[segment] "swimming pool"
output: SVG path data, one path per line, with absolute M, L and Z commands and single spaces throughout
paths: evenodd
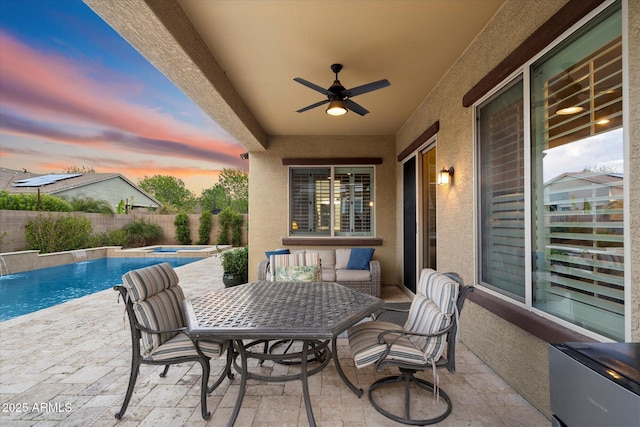
M 163 262 L 168 262 L 174 267 L 184 265 L 204 258 L 154 257 L 152 258 L 103 258 L 95 260 L 28 271 L 0 277 L 0 322 L 19 316 L 113 287 L 121 282 L 122 275 L 128 271 L 139 268 Z

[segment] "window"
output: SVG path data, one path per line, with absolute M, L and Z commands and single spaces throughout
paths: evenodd
M 479 187 L 480 200 L 478 217 L 480 236 L 478 244 L 481 257 L 479 276 L 483 285 L 523 302 L 531 301 L 531 307 L 613 340 L 624 340 L 624 236 L 623 197 L 624 179 L 622 110 L 622 63 L 621 12 L 619 1 L 529 66 L 524 72 L 524 81 L 530 81 L 530 88 L 524 87 L 521 77 L 476 108 L 478 141 Z M 525 263 L 527 254 L 531 254 L 531 280 L 527 282 Z M 530 221 L 531 239 L 525 239 L 525 221 Z M 530 106 L 524 104 L 525 90 L 530 90 Z M 525 165 L 525 150 L 530 150 L 530 166 Z M 530 211 L 526 209 L 525 194 L 530 195 Z M 530 188 L 525 188 L 526 172 L 530 179 Z M 530 139 L 525 131 L 530 118 Z
M 374 236 L 374 167 L 329 167 L 297 168 L 291 167 L 290 172 L 290 236 L 298 236 L 337 237 Z
M 533 111 L 531 155 L 532 159 L 532 204 L 537 210 L 532 214 L 533 270 L 533 306 L 561 318 L 613 339 L 624 339 L 624 281 L 623 188 L 624 182 L 622 116 L 622 63 L 621 12 L 603 16 L 531 66 Z
M 524 239 L 525 227 L 524 194 L 524 124 L 523 83 L 520 79 L 509 87 L 503 90 L 479 107 L 477 111 L 479 148 L 478 153 L 480 167 L 479 176 L 480 212 L 479 216 L 480 226 L 480 282 L 491 288 L 495 288 L 523 301 L 525 297 L 525 250 Z

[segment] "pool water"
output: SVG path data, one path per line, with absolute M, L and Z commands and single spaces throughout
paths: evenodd
M 121 277 L 128 271 L 167 261 L 174 267 L 184 265 L 204 258 L 195 258 L 155 257 L 153 258 L 105 258 L 84 262 L 28 271 L 0 277 L 0 322 L 62 303 L 77 298 L 110 288 L 122 282 Z

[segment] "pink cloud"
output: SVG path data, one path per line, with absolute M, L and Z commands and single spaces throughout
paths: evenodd
M 63 57 L 38 52 L 0 30 L 0 47 L 2 54 L 0 65 L 0 100 L 3 106 L 22 115 L 28 114 L 31 120 L 42 120 L 60 124 L 66 121 L 66 125 L 74 127 L 77 138 L 69 138 L 62 141 L 66 143 L 87 144 L 98 133 L 130 134 L 133 140 L 165 141 L 174 144 L 169 150 L 179 150 L 181 146 L 196 153 L 206 151 L 231 158 L 237 157 L 244 149 L 240 145 L 215 139 L 196 127 L 177 121 L 170 115 L 157 112 L 151 107 L 129 103 L 119 98 L 113 87 L 106 87 L 88 77 L 88 71 L 85 65 L 75 63 Z M 146 152 L 154 153 L 152 144 Z

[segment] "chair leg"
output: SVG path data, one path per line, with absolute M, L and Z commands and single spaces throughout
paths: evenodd
M 163 371 L 160 375 L 160 377 L 166 377 L 167 374 L 169 369 L 170 365 L 165 365 L 165 367 Z
M 214 384 L 208 387 L 207 392 L 209 394 L 213 392 L 222 382 L 224 380 L 225 376 L 230 379 L 232 379 L 235 377 L 231 371 L 231 367 L 233 359 L 233 353 L 230 348 L 227 351 L 227 359 L 226 363 L 225 368 Z
M 201 397 L 201 401 L 202 419 L 207 420 L 210 418 L 211 414 L 207 409 L 207 400 L 208 382 L 210 371 L 209 358 L 204 359 L 203 357 L 200 362 L 202 369 Z
M 132 396 L 136 381 L 139 372 L 140 364 L 136 357 L 132 361 L 132 365 L 130 375 L 129 382 L 126 394 L 123 403 L 119 412 L 115 414 L 115 419 L 121 419 L 125 413 L 129 403 Z
M 412 419 L 410 415 L 410 398 L 411 384 L 414 383 L 417 387 L 433 393 L 434 389 L 433 383 L 414 377 L 414 370 L 400 368 L 401 374 L 397 376 L 383 378 L 373 383 L 369 388 L 368 396 L 373 408 L 386 417 L 397 422 L 410 425 L 428 425 L 437 423 L 447 418 L 452 410 L 452 404 L 448 395 L 441 389 L 439 391 L 440 398 L 446 403 L 447 409 L 441 415 L 427 419 Z M 375 389 L 394 384 L 400 382 L 404 382 L 404 397 L 405 401 L 403 417 L 398 416 L 381 407 L 374 399 L 372 393 Z

